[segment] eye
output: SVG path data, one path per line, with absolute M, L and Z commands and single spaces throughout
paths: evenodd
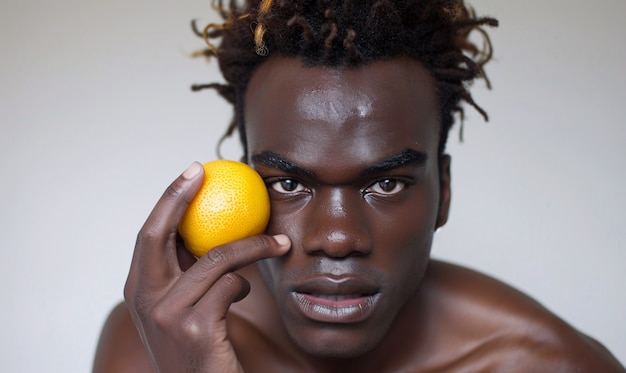
M 404 189 L 409 184 L 405 182 L 397 179 L 387 178 L 389 179 L 383 179 L 376 182 L 365 189 L 363 193 L 375 193 L 381 195 L 393 195 L 398 193 Z
M 308 190 L 304 185 L 297 181 L 293 179 L 282 179 L 268 183 L 268 187 L 279 193 L 286 194 L 296 193 Z

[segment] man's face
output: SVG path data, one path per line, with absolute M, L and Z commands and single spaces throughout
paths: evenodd
M 262 65 L 252 78 L 246 96 L 245 115 L 249 160 L 268 185 L 272 210 L 268 234 L 284 233 L 292 239 L 292 249 L 286 256 L 262 261 L 258 264 L 267 286 L 273 295 L 285 326 L 292 339 L 303 351 L 316 356 L 352 357 L 367 352 L 383 341 L 398 314 L 407 311 L 405 306 L 418 287 L 426 269 L 434 230 L 446 221 L 449 199 L 449 170 L 447 158 L 438 159 L 439 121 L 437 98 L 431 76 L 419 63 L 406 59 L 378 62 L 355 69 L 341 69 L 305 66 L 297 59 L 273 58 Z

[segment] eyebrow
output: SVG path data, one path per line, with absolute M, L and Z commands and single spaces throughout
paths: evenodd
M 428 154 L 412 149 L 406 149 L 390 156 L 367 168 L 361 174 L 364 176 L 385 172 L 396 168 L 424 164 L 428 159 Z M 270 151 L 265 151 L 258 154 L 253 154 L 252 159 L 253 163 L 261 164 L 281 170 L 287 173 L 300 175 L 315 176 L 314 172 L 306 169 L 288 160 L 277 153 Z
M 261 164 L 281 170 L 287 173 L 301 175 L 305 175 L 312 176 L 315 174 L 313 172 L 302 167 L 288 160 L 277 153 L 270 151 L 265 151 L 258 154 L 253 154 L 252 159 L 253 163 L 257 164 Z
M 368 175 L 381 173 L 402 167 L 425 164 L 428 159 L 428 154 L 408 148 L 400 152 L 390 156 L 375 164 L 369 167 L 362 172 L 362 175 Z

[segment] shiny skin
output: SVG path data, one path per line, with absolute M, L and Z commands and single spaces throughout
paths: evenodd
M 293 243 L 288 256 L 261 261 L 259 266 L 291 337 L 300 348 L 314 356 L 334 357 L 357 356 L 369 351 L 382 340 L 400 311 L 415 312 L 409 309 L 403 310 L 408 298 L 414 296 L 426 269 L 434 230 L 446 220 L 450 192 L 448 163 L 445 157 L 440 160 L 437 153 L 439 136 L 437 97 L 429 73 L 416 62 L 404 59 L 389 63 L 381 62 L 359 69 L 305 68 L 298 60 L 276 59 L 263 64 L 250 83 L 246 97 L 246 112 L 249 161 L 268 183 L 273 213 L 268 232 L 288 234 Z M 370 283 L 379 295 L 375 310 L 365 319 L 358 322 L 319 322 L 304 315 L 295 303 L 293 291 L 318 278 L 326 279 L 317 292 L 334 292 L 333 280 L 354 280 L 353 293 Z M 424 158 L 406 165 L 398 164 L 369 173 L 365 171 L 408 148 Z M 298 172 L 283 168 L 263 155 L 269 152 L 298 167 Z M 396 184 L 383 190 L 385 182 Z
M 250 162 L 264 178 L 271 196 L 272 214 L 267 234 L 219 246 L 195 262 L 176 239 L 176 226 L 186 206 L 201 185 L 202 172 L 194 166 L 177 178 L 162 196 L 139 233 L 125 292 L 125 301 L 113 310 L 102 332 L 94 362 L 95 372 L 273 372 L 626 372 L 602 345 L 576 330 L 529 297 L 496 280 L 465 268 L 429 259 L 433 234 L 447 219 L 450 197 L 450 158 L 437 156 L 438 128 L 436 96 L 431 77 L 418 62 L 402 59 L 376 62 L 356 69 L 339 69 L 303 66 L 298 59 L 271 58 L 254 74 L 247 93 L 245 110 Z M 318 305 L 307 308 L 301 298 Z M 355 313 L 354 304 L 366 309 Z

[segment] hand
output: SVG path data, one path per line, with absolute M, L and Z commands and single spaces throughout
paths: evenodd
M 177 231 L 177 226 L 189 203 L 201 186 L 203 179 L 203 170 L 200 164 L 194 163 L 168 187 L 148 218 L 138 236 L 129 274 L 124 291 L 125 299 L 141 338 L 150 356 L 153 365 L 158 372 L 215 372 L 226 373 L 243 371 L 227 335 L 226 315 L 231 304 L 245 297 L 249 290 L 249 283 L 234 271 L 261 259 L 283 255 L 290 249 L 289 239 L 285 235 L 269 236 L 261 235 L 230 243 L 213 249 L 194 263 L 188 261 L 190 255 L 183 250 Z

